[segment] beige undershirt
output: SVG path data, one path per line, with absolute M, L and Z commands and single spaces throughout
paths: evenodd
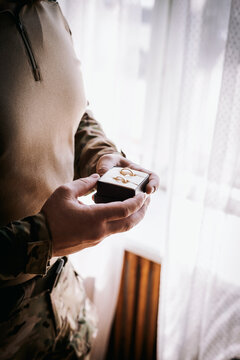
M 86 100 L 84 92 L 80 63 L 75 54 L 70 33 L 68 27 L 57 3 L 53 2 L 42 1 L 31 6 L 25 5 L 20 12 L 20 17 L 26 32 L 41 75 L 41 81 L 34 80 L 33 71 L 28 53 L 14 18 L 11 14 L 4 12 L 0 13 L 0 41 L 2 47 L 0 53 L 0 158 L 0 226 L 4 226 L 12 221 L 24 218 L 38 213 L 47 199 L 57 187 L 67 182 L 72 181 L 74 172 L 74 137 L 80 121 L 86 109 Z M 0 11 L 7 8 L 16 9 L 16 3 L 0 0 Z M 25 281 L 30 279 L 33 275 L 26 275 Z

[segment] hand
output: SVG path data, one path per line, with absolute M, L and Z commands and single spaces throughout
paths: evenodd
M 159 187 L 159 176 L 154 173 L 150 171 L 145 169 L 138 165 L 125 158 L 119 154 L 113 153 L 115 154 L 107 154 L 100 157 L 97 163 L 96 168 L 97 173 L 101 176 L 110 169 L 115 166 L 126 167 L 128 167 L 134 170 L 142 171 L 148 174 L 149 174 L 149 181 L 147 185 L 146 186 L 146 193 L 149 194 L 154 193 Z
M 150 199 L 147 195 L 142 193 L 130 199 L 124 201 L 105 204 L 100 204 L 86 205 L 80 202 L 77 198 L 89 192 L 95 185 L 100 175 L 94 174 L 92 176 L 73 181 L 57 188 L 43 206 L 42 211 L 45 216 L 51 231 L 52 241 L 53 256 L 60 256 L 67 255 L 97 244 L 106 237 L 115 233 L 127 231 L 138 223 L 144 216 Z

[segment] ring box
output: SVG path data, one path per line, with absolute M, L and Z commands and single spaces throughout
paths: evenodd
M 140 192 L 144 192 L 147 182 L 148 184 L 149 175 L 144 172 L 135 170 L 128 168 L 114 167 L 109 170 L 98 180 L 97 185 L 97 193 L 95 193 L 94 198 L 95 203 L 105 203 L 117 201 L 123 201 L 136 195 Z

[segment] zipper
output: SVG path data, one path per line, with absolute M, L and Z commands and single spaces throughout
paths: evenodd
M 17 19 L 17 27 L 20 34 L 22 38 L 24 44 L 27 51 L 28 56 L 31 63 L 32 68 L 35 80 L 38 81 L 40 81 L 41 80 L 40 71 L 37 64 L 34 54 L 29 41 L 28 36 L 25 29 L 23 24 L 19 16 L 15 19 Z

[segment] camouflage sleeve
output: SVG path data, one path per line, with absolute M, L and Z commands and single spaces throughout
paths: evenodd
M 20 221 L 16 221 L 12 222 L 6 226 L 0 228 L 0 281 L 14 279 L 19 275 L 23 274 L 45 274 L 50 260 L 52 251 L 51 246 L 51 236 L 43 214 L 39 213 L 39 214 L 26 218 Z
M 100 125 L 94 118 L 90 110 L 87 110 L 83 116 L 80 122 L 79 126 L 75 135 L 75 150 L 74 173 L 74 177 L 75 179 L 88 176 L 96 171 L 96 165 L 98 160 L 102 155 L 112 153 L 118 153 L 116 146 L 107 138 Z

